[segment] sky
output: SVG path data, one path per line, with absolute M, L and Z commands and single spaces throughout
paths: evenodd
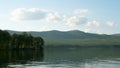
M 78 30 L 91 33 L 106 34 L 113 34 L 120 33 L 120 26 L 119 28 L 120 22 L 120 0 L 0 0 L 0 29 L 4 30 L 8 30 L 25 31 L 45 31 L 54 30 L 65 31 L 74 30 Z

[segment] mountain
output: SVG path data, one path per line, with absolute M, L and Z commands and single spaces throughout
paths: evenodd
M 46 31 L 40 32 L 36 32 L 30 31 L 32 32 L 27 32 L 27 33 L 32 35 L 35 36 L 40 36 L 46 39 L 60 39 L 58 40 L 63 39 L 61 40 L 66 39 L 79 39 L 92 38 L 102 38 L 113 37 L 108 35 L 103 35 L 97 34 L 87 33 L 77 30 L 65 31 L 61 31 L 53 30 L 51 31 Z M 13 33 L 20 34 L 23 32 L 16 31 L 6 30 L 11 34 L 15 34 Z
M 113 34 L 113 36 L 120 36 L 120 34 Z
M 27 33 L 37 37 L 40 36 L 45 40 L 45 45 L 53 45 L 51 46 L 56 45 L 78 45 L 82 46 L 84 45 L 88 46 L 99 45 L 120 45 L 120 41 L 119 43 L 120 37 L 112 35 L 100 34 L 96 34 L 83 32 L 78 30 L 65 31 L 61 31 L 53 30 L 52 31 L 48 31 L 38 32 L 33 31 L 27 32 Z M 15 34 L 13 33 L 19 34 L 23 32 L 15 31 L 7 30 L 10 34 Z

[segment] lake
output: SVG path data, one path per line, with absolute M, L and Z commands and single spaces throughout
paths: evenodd
M 22 51 L 24 50 L 18 51 L 0 51 L 0 68 L 120 68 L 120 48 L 93 48 L 95 47 L 91 48 L 87 47 L 88 48 L 76 47 L 44 47 L 44 51 L 34 50 L 30 50 Z

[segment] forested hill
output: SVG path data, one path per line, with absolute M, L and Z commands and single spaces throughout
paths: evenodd
M 56 45 L 54 46 L 59 45 L 72 45 L 87 46 L 92 46 L 96 45 L 94 46 L 99 45 L 108 45 L 106 46 L 113 45 L 120 45 L 120 41 L 119 43 L 120 37 L 112 35 L 100 34 L 96 34 L 83 32 L 78 30 L 66 31 L 62 31 L 52 30 L 54 31 L 49 31 L 37 32 L 33 31 L 29 32 L 26 33 L 33 35 L 32 36 L 38 37 L 41 36 L 45 41 L 45 45 L 53 45 L 51 46 Z M 11 34 L 18 33 L 16 34 L 21 34 L 21 32 L 17 31 L 12 31 L 8 30 L 9 33 Z
M 113 36 L 120 36 L 120 34 L 113 34 Z
M 32 32 L 28 32 L 26 33 L 33 35 L 31 36 L 39 37 L 40 36 L 46 39 L 79 39 L 92 38 L 108 38 L 115 37 L 115 36 L 104 34 L 103 35 L 101 34 L 86 33 L 78 30 L 66 31 L 60 31 L 55 30 L 51 31 L 46 31 L 40 32 L 36 32 L 30 31 Z M 17 33 L 15 34 L 20 34 L 23 32 L 16 31 L 12 31 L 8 30 L 9 33 L 12 34 Z

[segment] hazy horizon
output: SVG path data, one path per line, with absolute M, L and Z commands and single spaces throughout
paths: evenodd
M 10 31 L 23 32 L 45 32 L 54 31 L 65 32 L 74 31 L 78 31 L 86 33 L 98 34 L 102 35 L 103 34 L 104 35 L 104 33 L 100 33 L 102 34 L 98 33 L 86 32 L 85 31 L 77 30 L 52 30 L 40 31 L 26 31 L 22 30 L 24 31 L 20 30 L 8 30 L 6 31 Z M 105 34 L 105 35 L 109 35 L 120 34 L 120 33 L 115 33 L 111 34 Z

